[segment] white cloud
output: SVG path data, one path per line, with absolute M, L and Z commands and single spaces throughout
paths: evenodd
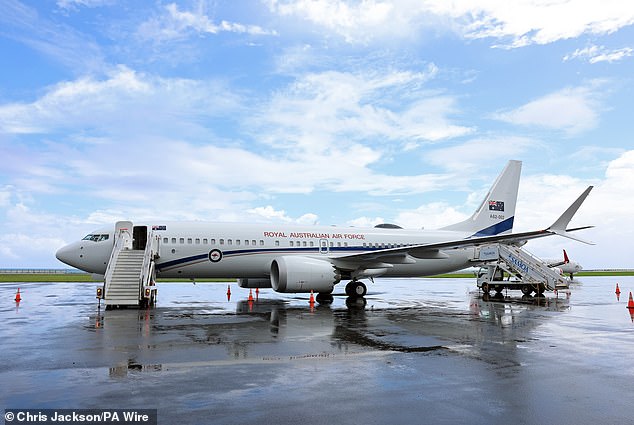
M 140 74 L 122 65 L 111 70 L 106 78 L 100 80 L 90 77 L 84 77 L 74 81 L 63 82 L 51 87 L 45 95 L 32 103 L 13 103 L 0 106 L 0 132 L 11 133 L 45 133 L 63 129 L 73 129 L 79 137 L 86 134 L 79 129 L 99 129 L 95 134 L 119 134 L 126 137 L 134 136 L 131 132 L 138 131 L 163 135 L 169 129 L 180 135 L 202 130 L 197 118 L 229 114 L 237 107 L 237 97 L 220 84 L 184 79 L 166 79 Z
M 402 211 L 397 214 L 394 222 L 405 228 L 416 229 L 436 229 L 465 220 L 469 216 L 458 211 L 452 206 L 444 202 L 431 202 L 433 203 L 424 204 L 413 210 Z
M 510 43 L 501 43 L 507 47 L 519 47 L 531 44 L 546 44 L 565 39 L 574 38 L 584 34 L 608 34 L 634 23 L 634 5 L 620 0 L 608 0 L 600 2 L 594 2 L 583 0 L 562 0 L 558 1 L 542 0 L 522 0 L 510 2 L 502 0 L 491 0 L 477 3 L 467 0 L 456 0 L 449 2 L 438 0 L 431 0 L 427 2 L 435 13 L 442 14 L 466 21 L 462 28 L 467 38 L 485 38 L 510 39 Z
M 604 85 L 599 81 L 595 81 L 585 86 L 563 89 L 534 100 L 513 110 L 495 114 L 494 118 L 513 124 L 527 126 L 534 126 L 563 131 L 569 135 L 574 135 L 598 126 L 599 113 L 601 106 L 599 88 Z
M 386 223 L 386 221 L 381 217 L 377 217 L 373 218 L 364 216 L 346 221 L 346 225 L 354 227 L 367 228 L 373 227 L 379 224 Z
M 213 22 L 206 14 L 202 3 L 198 4 L 197 10 L 189 11 L 180 10 L 177 4 L 171 3 L 165 6 L 165 12 L 161 16 L 152 18 L 141 24 L 138 30 L 138 34 L 141 38 L 159 42 L 184 39 L 196 34 L 217 34 L 222 32 L 241 33 L 253 35 L 276 35 L 275 31 L 266 30 L 259 26 L 255 25 L 247 25 L 223 20 L 218 23 Z
M 527 150 L 536 148 L 542 145 L 539 141 L 525 137 L 511 136 L 492 136 L 478 138 L 456 145 L 429 150 L 422 156 L 425 160 L 438 167 L 448 170 L 459 172 L 463 175 L 469 174 L 470 170 L 481 170 L 485 167 L 501 168 L 509 159 L 516 158 L 520 159 Z
M 114 4 L 116 0 L 57 0 L 57 5 L 60 9 L 67 10 L 76 10 L 80 7 L 94 8 L 99 7 L 105 6 L 109 6 Z
M 436 74 L 437 68 L 432 63 L 422 72 L 395 71 L 358 73 L 336 72 L 311 73 L 300 77 L 287 90 L 276 93 L 268 106 L 260 115 L 260 123 L 267 127 L 268 138 L 261 140 L 271 145 L 295 144 L 309 151 L 322 152 L 335 143 L 339 146 L 371 137 L 401 143 L 407 143 L 412 140 L 436 141 L 460 136 L 471 132 L 470 128 L 454 124 L 447 117 L 456 112 L 455 99 L 447 95 L 433 95 L 424 91 L 424 83 Z
M 583 49 L 577 49 L 572 53 L 564 56 L 563 61 L 568 61 L 574 59 L 584 59 L 592 64 L 602 62 L 610 62 L 608 63 L 616 62 L 633 55 L 634 49 L 628 47 L 617 49 L 609 50 L 602 46 L 592 45 Z
M 297 218 L 289 217 L 284 210 L 276 210 L 273 206 L 269 205 L 265 207 L 258 207 L 247 210 L 246 212 L 252 216 L 248 218 L 252 220 L 254 216 L 256 221 L 275 222 L 282 222 L 299 224 L 310 225 L 315 225 L 318 221 L 318 215 L 311 213 L 307 213 Z
M 409 0 L 391 1 L 367 0 L 356 2 L 337 0 L 268 0 L 270 10 L 282 16 L 304 19 L 339 35 L 350 43 L 367 43 L 373 40 L 389 40 L 395 38 L 412 37 L 426 28 L 450 28 L 469 38 L 490 38 L 503 41 L 499 44 L 506 47 L 519 47 L 531 44 L 545 44 L 586 34 L 609 34 L 634 23 L 634 5 L 620 0 L 608 0 L 600 2 L 581 0 L 521 0 L 510 2 L 503 0 L 491 0 L 476 2 L 469 0 Z

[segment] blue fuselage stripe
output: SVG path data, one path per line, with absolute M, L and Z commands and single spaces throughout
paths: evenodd
M 496 235 L 512 229 L 513 225 L 514 217 L 511 217 L 503 221 L 494 225 L 488 227 L 479 231 L 470 237 L 479 237 Z

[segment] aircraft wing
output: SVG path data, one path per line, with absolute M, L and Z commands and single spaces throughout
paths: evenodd
M 533 231 L 481 237 L 477 237 L 426 244 L 412 245 L 406 247 L 392 248 L 358 254 L 349 255 L 335 258 L 339 261 L 372 264 L 380 262 L 390 264 L 405 264 L 413 262 L 414 258 L 421 259 L 439 259 L 448 257 L 442 250 L 462 248 L 492 243 L 520 244 L 531 239 L 539 238 L 556 234 L 562 236 L 588 244 L 592 243 L 570 235 L 571 232 L 591 228 L 595 226 L 587 226 L 565 229 L 594 186 L 589 186 L 577 199 L 552 225 L 545 229 Z

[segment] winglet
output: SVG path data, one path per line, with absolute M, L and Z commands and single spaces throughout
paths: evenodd
M 546 230 L 556 234 L 562 236 L 584 243 L 593 245 L 593 243 L 570 235 L 566 229 L 571 220 L 581 205 L 585 200 L 590 192 L 593 188 L 593 186 L 589 186 L 568 208 L 551 226 L 546 229 Z

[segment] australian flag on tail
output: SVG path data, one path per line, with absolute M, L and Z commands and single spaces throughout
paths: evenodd
M 504 202 L 502 201 L 496 201 L 490 200 L 489 203 L 489 210 L 494 211 L 504 211 Z

